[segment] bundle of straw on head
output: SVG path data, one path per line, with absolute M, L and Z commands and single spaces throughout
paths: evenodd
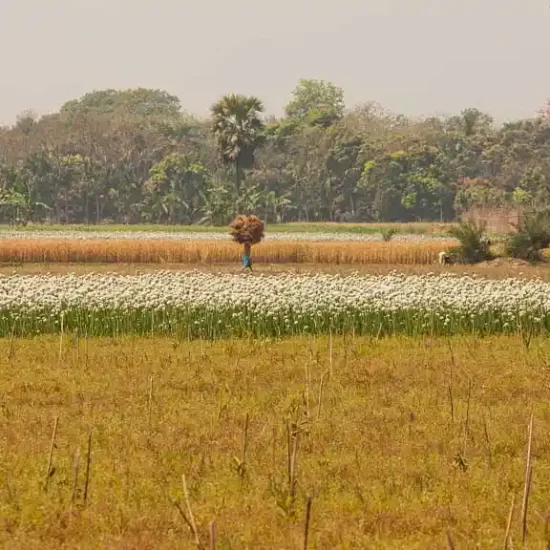
M 259 243 L 264 238 L 264 222 L 258 217 L 254 215 L 247 216 L 239 215 L 230 225 L 231 235 L 234 241 L 240 244 L 250 244 L 250 245 Z

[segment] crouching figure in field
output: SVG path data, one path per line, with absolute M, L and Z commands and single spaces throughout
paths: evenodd
M 448 253 L 444 251 L 441 251 L 438 256 L 439 260 L 439 264 L 446 265 L 452 265 L 453 261 L 452 256 Z

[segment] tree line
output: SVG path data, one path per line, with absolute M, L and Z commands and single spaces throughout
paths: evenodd
M 269 223 L 300 221 L 386 222 L 399 221 L 452 221 L 471 208 L 547 207 L 550 195 L 550 111 L 544 108 L 536 117 L 497 125 L 490 116 L 476 109 L 467 109 L 455 116 L 416 118 L 395 114 L 372 102 L 346 109 L 343 90 L 326 81 L 300 80 L 281 118 L 267 116 L 259 98 L 229 94 L 212 106 L 209 119 L 199 119 L 184 112 L 178 98 L 160 90 L 140 89 L 95 91 L 64 104 L 58 112 L 40 117 L 31 111 L 21 114 L 13 126 L 0 128 L 0 220 L 4 222 L 108 223 L 227 224 L 235 213 L 257 213 Z

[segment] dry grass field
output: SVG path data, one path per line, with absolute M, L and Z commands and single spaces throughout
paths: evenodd
M 523 494 L 529 418 L 533 412 L 532 474 L 526 521 L 528 549 L 548 548 L 550 500 L 550 344 L 545 338 L 527 343 L 519 337 L 506 336 L 483 339 L 334 339 L 267 341 L 176 342 L 166 339 L 75 340 L 71 339 L 0 340 L 0 546 L 11 549 L 103 548 L 147 549 L 204 548 L 304 549 L 306 501 L 312 497 L 308 548 L 424 549 L 428 548 L 503 549 L 511 502 L 514 498 L 510 535 L 515 549 L 521 547 Z M 211 546 L 209 524 L 216 522 L 216 546 Z M 193 513 L 196 535 L 186 525 Z M 186 477 L 187 500 L 183 489 L 182 475 Z
M 234 243 L 217 241 L 189 242 L 138 239 L 134 240 L 8 239 L 0 241 L 0 262 L 7 263 L 118 263 L 212 265 L 235 262 L 239 263 L 242 249 Z M 253 262 L 265 264 L 282 264 L 286 263 L 301 264 L 360 265 L 371 264 L 428 265 L 436 261 L 438 253 L 452 245 L 454 241 L 396 242 L 298 242 L 277 241 L 262 243 L 253 247 Z
M 539 279 L 550 282 L 550 263 L 543 263 L 532 265 L 524 262 L 512 260 L 496 260 L 498 261 L 472 265 L 440 265 L 436 263 L 428 265 L 394 264 L 347 264 L 281 263 L 277 264 L 256 262 L 251 275 L 277 275 L 285 273 L 300 275 L 317 272 L 347 276 L 357 273 L 361 274 L 384 275 L 397 271 L 409 275 L 443 274 L 450 273 L 458 276 L 467 275 L 499 280 L 508 278 Z M 73 273 L 79 275 L 101 273 L 116 273 L 130 275 L 156 272 L 160 269 L 177 272 L 196 271 L 215 273 L 240 273 L 242 268 L 239 262 L 236 260 L 230 263 L 185 265 L 179 263 L 147 264 L 121 263 L 34 263 L 0 264 L 0 275 L 7 276 L 15 275 L 56 274 Z

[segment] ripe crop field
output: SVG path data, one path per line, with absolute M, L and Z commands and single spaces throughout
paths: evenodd
M 550 284 L 542 281 L 513 279 L 495 280 L 463 276 L 408 276 L 396 274 L 381 276 L 356 275 L 344 276 L 326 274 L 249 276 L 198 272 L 183 273 L 165 271 L 138 275 L 94 274 L 80 276 L 72 275 L 0 276 L 0 336 L 31 336 L 60 331 L 90 336 L 165 335 L 181 339 L 208 339 L 254 337 L 282 337 L 309 334 L 348 333 L 377 336 L 403 334 L 411 336 L 430 335 L 520 333 L 526 337 L 550 331 Z
M 243 249 L 223 236 L 224 240 L 150 239 L 105 239 L 101 240 L 64 238 L 54 239 L 28 238 L 15 238 L 0 240 L 0 262 L 9 263 L 176 263 L 192 265 L 208 265 L 239 262 Z M 348 264 L 353 265 L 376 264 L 428 265 L 436 262 L 437 254 L 455 242 L 441 239 L 386 242 L 366 241 L 303 241 L 269 240 L 253 247 L 253 260 L 259 264 L 294 263 L 323 264 Z
M 521 546 L 523 524 L 522 504 L 527 457 L 529 417 L 533 413 L 530 490 L 525 523 L 528 548 L 546 548 L 550 541 L 547 516 L 550 505 L 550 378 L 547 359 L 550 352 L 549 340 L 534 338 L 528 346 L 521 336 L 430 338 L 367 338 L 348 335 L 344 338 L 301 338 L 282 340 L 180 342 L 166 338 L 85 339 L 77 338 L 0 339 L 0 544 L 4 549 L 117 548 L 161 549 L 215 548 L 304 549 L 307 497 L 311 497 L 308 549 L 368 548 L 378 550 L 442 548 L 503 548 L 511 509 L 509 537 L 515 549 Z

